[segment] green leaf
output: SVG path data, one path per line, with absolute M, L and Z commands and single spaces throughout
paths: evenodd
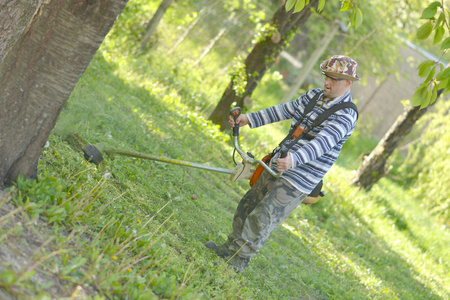
M 297 0 L 288 0 L 286 3 L 285 8 L 286 6 L 286 11 L 290 11 L 294 6 Z
M 425 60 L 417 67 L 418 71 L 418 75 L 421 77 L 427 77 L 430 71 L 431 71 L 431 67 L 436 63 L 432 60 Z
M 340 11 L 343 12 L 341 11 L 346 11 L 350 9 L 353 6 L 350 0 L 344 0 L 342 3 Z
M 426 81 L 431 81 L 431 79 L 433 79 L 435 74 L 436 68 L 436 66 L 432 67 L 426 79 Z
M 436 86 L 434 86 L 432 93 L 431 99 L 429 105 L 433 104 L 437 99 L 437 90 L 438 90 Z
M 422 40 L 428 38 L 431 33 L 433 29 L 433 26 L 430 20 L 420 27 L 417 31 L 417 36 L 416 34 L 417 39 Z
M 355 12 L 355 10 L 352 10 L 352 11 L 349 18 L 350 22 L 350 26 L 351 26 L 355 24 L 356 17 Z
M 439 82 L 440 81 L 450 78 L 450 68 L 447 68 L 437 74 L 436 78 Z
M 441 50 L 444 50 L 450 48 L 450 37 L 446 38 L 442 43 L 441 46 Z
M 433 94 L 433 90 L 428 90 L 428 88 L 425 92 L 426 96 L 426 100 L 421 103 L 421 109 L 427 107 L 431 102 Z
M 437 8 L 441 6 L 441 3 L 437 1 L 432 3 L 431 3 L 427 8 L 423 10 L 422 14 L 421 19 L 433 19 L 435 14 L 436 14 L 437 10 Z
M 295 6 L 294 13 L 299 12 L 305 7 L 305 0 L 297 0 L 297 2 Z
M 446 88 L 447 84 L 448 86 L 449 81 L 448 77 L 447 79 L 441 80 L 439 83 L 437 88 L 438 90 Z
M 445 23 L 445 13 L 443 12 L 441 12 L 437 21 L 436 20 L 435 29 L 437 29 L 438 27 L 442 27 Z
M 319 0 L 318 8 L 318 12 L 322 11 L 324 9 L 326 0 Z
M 413 106 L 417 106 L 421 105 L 424 99 L 423 94 L 425 90 L 426 92 L 426 87 L 424 88 L 420 88 L 420 85 L 416 90 L 412 98 L 412 104 Z
M 445 96 L 450 93 L 450 80 L 445 88 L 443 95 L 444 96 Z
M 435 29 L 435 34 L 433 43 L 436 44 L 440 42 L 441 42 L 442 39 L 445 33 L 445 29 L 441 26 Z
M 357 28 L 362 24 L 363 20 L 363 15 L 361 10 L 357 7 L 356 8 L 356 15 L 355 28 Z

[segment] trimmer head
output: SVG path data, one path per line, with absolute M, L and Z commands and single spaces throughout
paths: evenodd
M 84 158 L 88 161 L 97 165 L 98 165 L 103 161 L 103 157 L 100 151 L 93 145 L 89 143 L 90 144 L 84 145 L 82 149 L 84 153 Z

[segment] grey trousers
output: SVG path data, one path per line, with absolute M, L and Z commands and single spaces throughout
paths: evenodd
M 274 229 L 278 227 L 290 214 L 308 195 L 301 192 L 294 188 L 286 179 L 272 177 L 268 172 L 264 171 L 258 180 L 254 185 L 242 198 L 236 210 L 233 220 L 233 231 L 228 237 L 229 249 L 238 255 L 243 258 L 250 258 L 256 255 L 263 246 Z

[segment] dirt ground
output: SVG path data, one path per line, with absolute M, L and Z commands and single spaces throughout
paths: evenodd
M 18 208 L 10 203 L 11 196 L 0 190 L 0 299 L 32 299 L 38 296 L 49 296 L 54 299 L 68 298 L 73 299 L 86 299 L 85 291 L 81 287 L 72 285 L 60 280 L 49 267 L 45 262 L 55 251 L 53 243 L 54 238 L 49 228 L 47 223 L 39 219 L 32 221 L 22 208 Z M 37 271 L 32 277 L 20 280 L 20 277 L 31 270 Z

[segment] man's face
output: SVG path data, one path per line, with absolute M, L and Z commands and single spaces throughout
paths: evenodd
M 351 81 L 334 78 L 326 75 L 324 75 L 325 80 L 324 85 L 324 93 L 323 93 L 325 101 L 331 100 L 344 94 L 347 92 L 351 85 Z

